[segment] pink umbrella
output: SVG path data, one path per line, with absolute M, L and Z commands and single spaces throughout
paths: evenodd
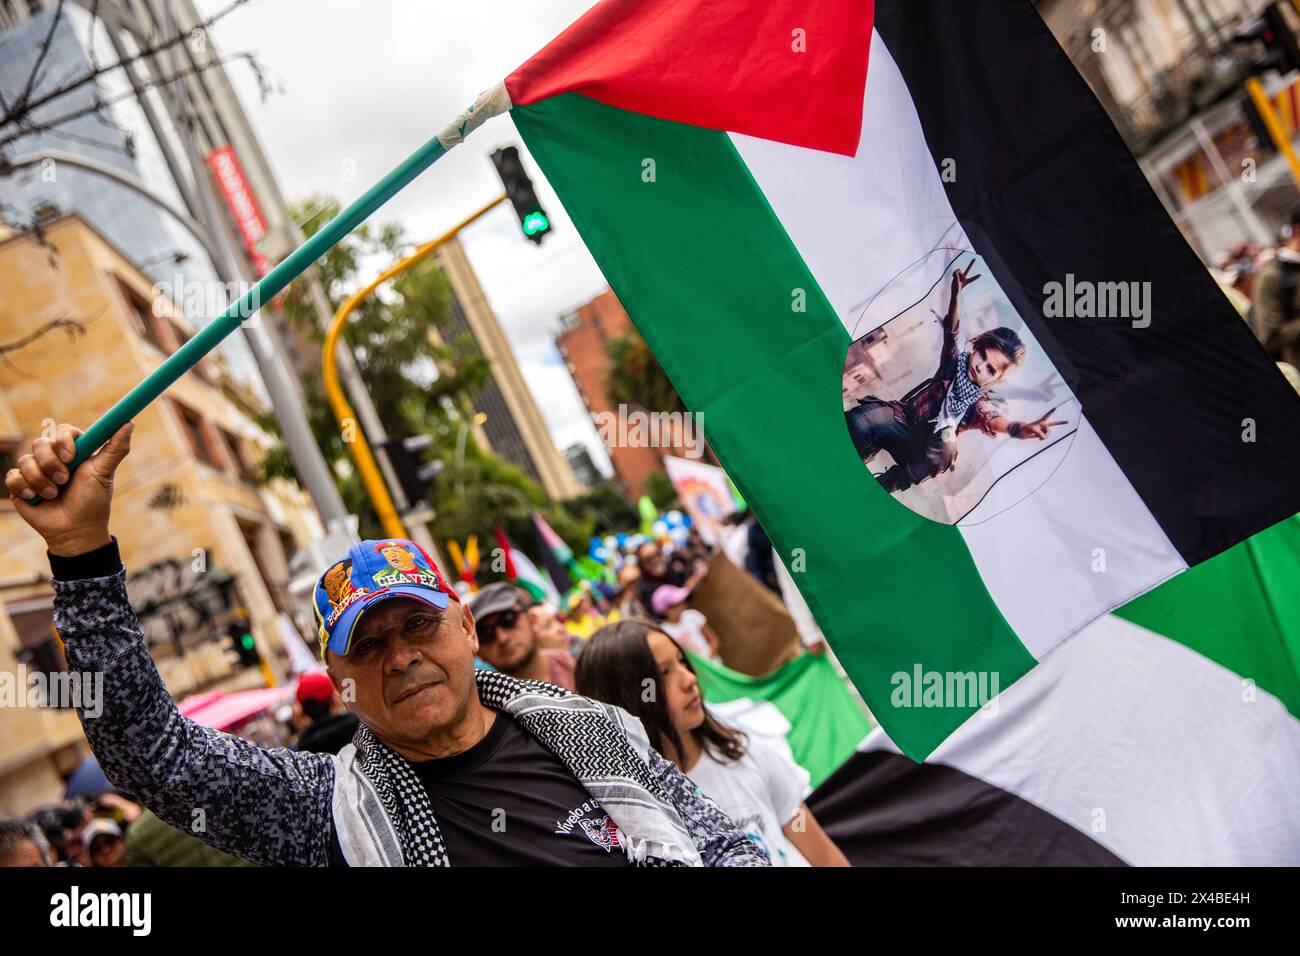
M 225 695 L 226 691 L 214 690 L 208 692 L 192 695 L 179 702 L 178 708 L 182 716 L 189 716 L 198 710 L 203 708 Z
M 190 705 L 194 697 L 182 703 L 181 710 L 184 715 L 202 725 L 220 730 L 225 730 L 282 702 L 292 694 L 292 686 L 285 685 L 280 687 L 248 690 L 231 693 L 216 692 L 196 696 L 206 699 L 186 710 L 186 705 Z

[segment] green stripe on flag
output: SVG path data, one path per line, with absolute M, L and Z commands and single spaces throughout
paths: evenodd
M 783 555 L 802 554 L 805 571 L 793 575 L 849 674 L 894 741 L 911 757 L 921 760 L 973 711 L 973 706 L 892 708 L 892 675 L 912 672 L 993 672 L 1004 689 L 1035 663 L 990 598 L 957 528 L 927 521 L 892 499 L 861 464 L 848 437 L 842 410 L 841 383 L 848 336 L 726 134 L 630 113 L 572 93 L 511 110 L 518 129 L 558 194 L 612 287 L 703 428 L 713 448 Z M 806 311 L 794 311 L 801 294 Z
M 1277 524 L 1176 577 L 1115 612 L 1120 617 L 1183 644 L 1277 697 L 1294 717 L 1300 718 L 1300 516 Z
M 850 757 L 873 725 L 830 662 L 824 657 L 805 653 L 763 677 L 752 677 L 690 652 L 705 701 L 711 705 L 744 699 L 771 702 L 792 726 L 787 738 L 795 761 L 810 773 L 812 787 L 816 787 Z

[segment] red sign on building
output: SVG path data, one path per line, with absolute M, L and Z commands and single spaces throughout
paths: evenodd
M 271 269 L 271 264 L 257 247 L 267 232 L 266 224 L 234 150 L 230 144 L 211 151 L 206 160 L 218 183 L 259 277 L 264 275 Z

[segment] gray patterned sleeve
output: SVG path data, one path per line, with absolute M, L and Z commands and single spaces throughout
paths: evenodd
M 159 677 L 127 597 L 123 570 L 112 576 L 55 582 L 55 624 L 64 646 L 70 669 L 98 693 L 82 694 L 77 714 L 104 772 L 115 785 L 131 793 L 164 820 L 219 849 L 257 863 L 271 866 L 328 865 L 331 836 L 330 808 L 334 771 L 329 755 L 298 753 L 283 749 L 263 749 L 237 737 L 206 728 L 182 717 Z
M 766 851 L 743 834 L 710 797 L 705 794 L 676 766 L 652 748 L 649 752 L 649 765 L 652 774 L 666 790 L 701 853 L 705 866 L 714 867 L 770 866 L 770 859 Z

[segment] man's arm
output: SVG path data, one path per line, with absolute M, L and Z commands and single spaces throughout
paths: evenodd
M 1013 438 L 1025 440 L 1032 439 L 1043 440 L 1050 436 L 1051 428 L 1067 424 L 1067 420 L 1050 420 L 1056 410 L 1055 406 L 1038 419 L 1030 422 L 1015 422 L 1005 416 L 986 398 L 980 398 L 970 409 L 967 417 L 970 424 L 991 436 L 1006 434 Z
M 266 865 L 312 865 L 328 863 L 333 766 L 330 757 L 264 749 L 182 718 L 157 673 L 127 598 L 124 573 L 116 544 L 108 532 L 115 472 L 129 452 L 132 424 L 125 425 L 74 472 L 69 471 L 80 429 L 60 423 L 53 437 L 39 437 L 4 478 L 14 509 L 47 543 L 54 577 L 55 621 L 72 672 L 80 673 L 83 690 L 77 711 L 96 756 L 111 781 L 139 796 L 159 817 L 223 850 Z M 36 495 L 45 500 L 35 506 L 27 502 Z
M 764 849 L 746 837 L 709 797 L 702 792 L 676 765 L 670 762 L 652 748 L 649 752 L 649 765 L 651 773 L 663 785 L 708 867 L 770 866 L 770 859 Z
M 949 305 L 941 323 L 943 331 L 943 340 L 938 369 L 933 377 L 940 377 L 946 364 L 954 360 L 958 354 L 957 341 L 959 326 L 959 315 L 958 302 L 961 290 L 968 284 L 979 278 L 981 274 L 969 275 L 976 261 L 972 259 L 965 270 L 954 269 L 951 279 Z
M 260 748 L 242 739 L 200 725 L 181 716 L 150 658 L 136 617 L 127 600 L 125 577 L 115 544 L 72 558 L 50 557 L 55 576 L 55 626 L 64 645 L 70 671 L 82 673 L 82 687 L 95 687 L 103 699 L 89 700 L 84 692 L 76 710 L 102 769 L 115 785 L 138 796 L 159 818 L 221 850 L 265 866 L 327 865 L 333 768 L 330 756 Z

